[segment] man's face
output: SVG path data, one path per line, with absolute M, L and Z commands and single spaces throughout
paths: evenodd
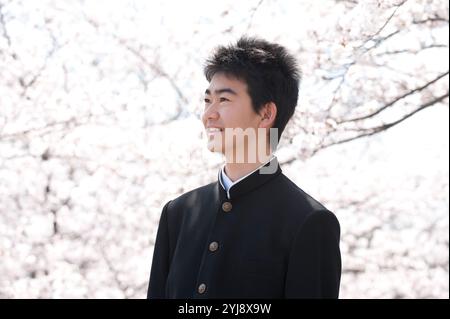
M 213 152 L 219 152 L 225 154 L 226 151 L 234 150 L 241 145 L 237 145 L 238 141 L 234 139 L 225 138 L 225 128 L 255 129 L 256 133 L 262 118 L 253 110 L 250 96 L 247 91 L 247 86 L 245 82 L 226 75 L 223 73 L 216 73 L 211 80 L 208 88 L 205 92 L 205 105 L 202 120 L 206 130 L 208 141 L 207 148 Z

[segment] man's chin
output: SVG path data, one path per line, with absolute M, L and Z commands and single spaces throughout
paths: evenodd
M 218 153 L 224 155 L 225 155 L 225 149 L 228 149 L 221 143 L 214 143 L 214 141 L 212 140 L 208 142 L 206 146 L 207 146 L 209 152 L 210 151 L 212 153 Z
M 208 143 L 207 146 L 208 150 L 213 153 L 219 153 L 223 154 L 224 153 L 223 151 L 223 147 L 218 146 L 213 143 Z

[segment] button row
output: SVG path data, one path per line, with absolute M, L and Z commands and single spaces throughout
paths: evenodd
M 222 210 L 225 212 L 230 212 L 232 209 L 232 204 L 229 202 L 224 202 L 222 205 Z M 214 241 L 210 243 L 209 247 L 209 251 L 214 252 L 218 250 L 219 246 L 218 242 Z M 207 288 L 206 284 L 203 283 L 199 285 L 197 290 L 199 294 L 203 294 L 206 292 L 206 288 Z

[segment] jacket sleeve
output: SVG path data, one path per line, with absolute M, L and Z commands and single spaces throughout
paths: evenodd
M 338 221 L 334 214 L 328 211 L 316 211 L 307 217 L 307 218 L 296 235 L 290 254 L 286 278 L 285 293 L 285 298 L 338 298 L 341 273 L 341 258 L 339 246 L 340 234 L 340 226 Z
M 149 284 L 147 295 L 147 299 L 161 299 L 166 298 L 165 292 L 166 284 L 170 263 L 168 222 L 167 213 L 167 208 L 170 201 L 164 206 L 160 219 L 155 243 L 152 262 Z

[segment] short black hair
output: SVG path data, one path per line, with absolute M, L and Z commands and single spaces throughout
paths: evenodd
M 278 141 L 289 120 L 293 115 L 297 104 L 301 73 L 294 56 L 289 53 L 286 48 L 278 44 L 269 42 L 265 40 L 253 37 L 243 36 L 233 45 L 217 47 L 210 58 L 207 59 L 204 68 L 204 74 L 209 83 L 215 74 L 220 72 L 245 82 L 247 85 L 249 95 L 251 99 L 254 111 L 258 113 L 266 103 L 273 102 L 277 107 L 277 113 L 273 128 L 278 128 Z

